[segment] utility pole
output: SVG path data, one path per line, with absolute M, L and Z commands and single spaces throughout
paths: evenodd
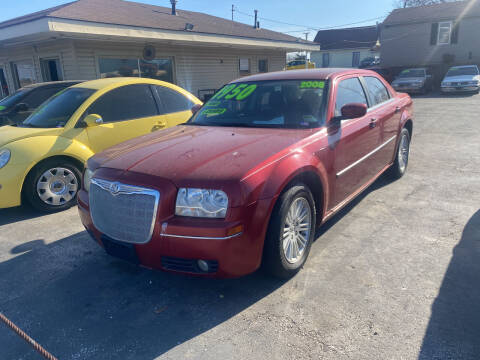
M 234 21 L 234 15 L 235 7 L 233 3 L 232 6 L 232 11 L 231 9 L 232 13 L 232 21 Z
M 309 52 L 305 51 L 305 69 L 308 69 L 308 61 L 307 56 L 308 58 L 308 53 Z M 305 33 L 305 40 L 308 41 L 309 32 L 305 32 L 304 35 Z

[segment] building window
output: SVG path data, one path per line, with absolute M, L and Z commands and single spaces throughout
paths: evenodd
M 352 55 L 352 67 L 359 67 L 360 61 L 360 52 L 353 52 Z
M 246 75 L 250 74 L 250 59 L 248 58 L 240 58 L 239 61 L 239 67 L 240 75 Z
M 59 58 L 53 58 L 49 59 L 40 59 L 40 63 L 42 72 L 42 76 L 44 81 L 59 81 L 63 80 L 63 76 Z
M 322 56 L 322 67 L 327 68 L 330 66 L 330 54 L 328 53 L 323 53 Z
M 11 62 L 11 68 L 13 76 L 14 83 L 16 89 L 22 88 L 22 87 L 36 83 L 35 69 L 32 61 L 23 61 L 19 62 Z
M 8 85 L 6 79 L 5 73 L 3 67 L 0 67 L 0 99 L 5 97 L 9 95 L 9 90 Z
M 150 78 L 174 83 L 173 59 L 169 58 L 157 59 L 149 61 L 138 59 L 126 59 L 104 58 L 99 59 L 100 78 L 125 77 L 139 77 Z
M 440 24 L 439 22 L 438 34 L 438 38 L 437 43 L 440 44 L 450 44 L 451 38 L 452 27 L 452 23 L 450 22 L 441 22 Z
M 263 73 L 269 72 L 268 71 L 268 60 L 266 59 L 260 59 L 258 62 L 258 72 Z

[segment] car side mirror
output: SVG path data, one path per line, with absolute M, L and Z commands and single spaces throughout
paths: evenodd
M 365 116 L 367 112 L 367 106 L 366 104 L 358 103 L 351 103 L 343 106 L 341 109 L 342 118 L 343 120 L 359 118 Z
M 202 107 L 203 106 L 199 104 L 195 104 L 191 109 L 192 114 L 196 114 Z
M 91 114 L 86 117 L 85 118 L 83 121 L 86 125 L 86 127 L 90 127 L 99 125 L 103 124 L 103 120 L 101 116 L 97 114 Z
M 29 106 L 25 103 L 18 103 L 15 107 L 15 112 L 22 112 L 27 111 L 29 110 Z

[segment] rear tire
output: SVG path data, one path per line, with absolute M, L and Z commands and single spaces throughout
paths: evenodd
M 78 192 L 81 186 L 81 171 L 74 165 L 66 160 L 60 160 L 52 159 L 44 162 L 34 168 L 27 177 L 24 184 L 24 193 L 27 200 L 34 208 L 40 211 L 49 213 L 66 210 L 76 204 Z
M 408 165 L 410 145 L 410 140 L 411 138 L 408 129 L 403 128 L 400 134 L 400 138 L 399 140 L 394 163 L 390 169 L 390 176 L 394 179 L 400 179 L 406 173 Z
M 314 200 L 313 196 L 308 187 L 302 184 L 296 184 L 285 191 L 279 198 L 273 211 L 265 241 L 264 254 L 264 267 L 273 276 L 284 279 L 292 278 L 304 265 L 308 256 L 315 235 L 316 223 L 316 213 Z

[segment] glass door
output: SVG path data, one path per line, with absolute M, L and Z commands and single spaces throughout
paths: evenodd
M 9 95 L 9 91 L 8 86 L 6 79 L 4 68 L 1 65 L 0 68 L 0 98 L 3 98 Z

